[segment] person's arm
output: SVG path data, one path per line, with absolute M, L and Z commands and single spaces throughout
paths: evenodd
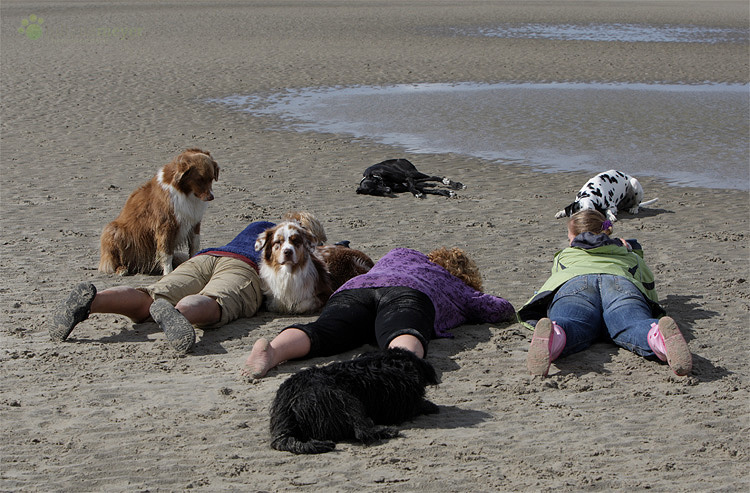
M 475 291 L 468 299 L 465 309 L 465 315 L 468 320 L 486 323 L 492 323 L 508 321 L 515 319 L 515 310 L 511 303 L 504 298 L 485 293 Z

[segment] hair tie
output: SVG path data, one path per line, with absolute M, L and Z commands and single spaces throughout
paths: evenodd
M 612 228 L 612 223 L 610 220 L 606 220 L 602 223 L 602 227 L 601 231 L 603 232 L 611 228 Z

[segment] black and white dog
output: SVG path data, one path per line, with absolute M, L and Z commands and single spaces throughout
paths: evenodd
M 356 191 L 359 194 L 394 197 L 395 193 L 410 192 L 417 198 L 423 198 L 425 194 L 433 194 L 452 197 L 457 195 L 452 191 L 466 188 L 462 183 L 453 181 L 444 177 L 432 176 L 419 172 L 411 162 L 405 159 L 391 159 L 369 166 L 363 173 L 363 177 Z M 438 182 L 451 188 L 452 190 L 438 189 L 434 188 L 437 184 L 428 182 Z
M 407 350 L 393 348 L 361 355 L 351 360 L 305 369 L 291 376 L 281 384 L 272 405 L 270 425 L 271 445 L 274 449 L 299 454 L 313 454 L 333 451 L 336 441 L 353 440 L 368 444 L 380 439 L 392 438 L 399 435 L 398 429 L 382 425 L 394 425 L 423 414 L 439 413 L 439 407 L 425 399 L 425 386 L 439 384 L 435 370 L 429 363 Z
M 619 171 L 613 169 L 598 174 L 589 180 L 579 191 L 574 202 L 556 213 L 555 218 L 568 217 L 580 210 L 591 209 L 597 210 L 606 216 L 612 222 L 617 220 L 616 214 L 622 210 L 626 210 L 631 214 L 637 214 L 640 206 L 653 204 L 657 199 L 642 202 L 644 194 L 642 187 L 637 179 Z

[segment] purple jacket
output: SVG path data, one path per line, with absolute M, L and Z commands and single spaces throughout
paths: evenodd
M 369 272 L 352 278 L 339 288 L 337 292 L 350 289 L 403 286 L 415 289 L 427 295 L 432 301 L 435 308 L 435 334 L 439 337 L 453 337 L 448 330 L 465 323 L 492 323 L 515 320 L 515 312 L 511 303 L 502 298 L 480 292 L 472 288 L 440 266 L 430 261 L 426 255 L 418 251 L 404 248 L 398 248 L 392 250 L 380 259 Z

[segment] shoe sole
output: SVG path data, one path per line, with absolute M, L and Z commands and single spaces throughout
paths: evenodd
M 682 376 L 687 375 L 692 370 L 692 357 L 688 346 L 682 334 L 677 325 L 671 317 L 662 317 L 658 324 L 659 330 L 664 340 L 665 347 L 668 364 L 675 374 Z
M 87 319 L 90 311 L 90 307 L 96 295 L 97 291 L 95 287 L 92 283 L 85 282 L 77 285 L 71 292 L 66 300 L 54 314 L 52 324 L 49 329 L 49 333 L 51 340 L 58 342 L 65 341 L 72 331 L 75 326 L 82 321 Z
M 185 354 L 191 349 L 195 342 L 195 330 L 190 322 L 166 300 L 160 299 L 153 302 L 149 310 L 153 319 L 165 333 L 167 340 L 174 350 L 180 354 Z
M 549 343 L 552 330 L 552 323 L 550 319 L 544 318 L 537 322 L 527 356 L 527 368 L 532 375 L 547 376 L 551 362 L 550 361 Z

